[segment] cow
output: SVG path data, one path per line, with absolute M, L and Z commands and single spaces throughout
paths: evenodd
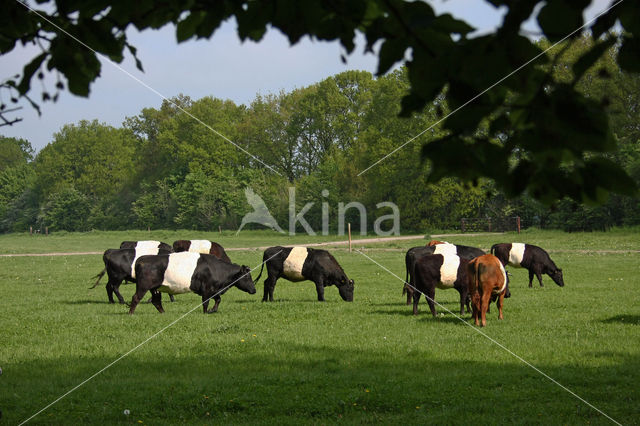
M 563 287 L 564 285 L 562 269 L 558 268 L 545 250 L 535 245 L 519 243 L 502 243 L 491 246 L 491 253 L 495 255 L 501 262 L 503 266 L 510 265 L 516 267 L 522 267 L 528 270 L 529 274 L 529 286 L 531 289 L 534 273 L 537 278 L 541 287 L 543 286 L 542 279 L 542 273 L 547 274 L 558 286 Z
M 152 254 L 168 254 L 172 251 L 149 246 L 135 248 L 111 249 L 106 250 L 103 255 L 103 260 L 105 267 L 99 274 L 94 277 L 98 281 L 90 288 L 95 288 L 99 283 L 106 271 L 108 277 L 108 281 L 106 287 L 109 303 L 114 303 L 113 294 L 115 294 L 121 304 L 126 303 L 119 290 L 122 281 L 136 282 L 135 269 L 134 267 L 136 260 L 142 256 Z
M 161 249 L 169 252 L 173 251 L 172 247 L 168 244 L 163 242 L 150 240 L 145 240 L 141 241 L 123 241 L 120 245 L 119 249 L 130 248 L 134 249 L 136 248 L 144 250 L 155 248 Z
M 443 254 L 445 253 L 457 255 L 467 260 L 483 255 L 485 252 L 481 249 L 469 246 L 459 245 L 434 241 L 430 241 L 427 246 L 422 246 L 414 247 L 408 250 L 405 256 L 405 262 L 406 272 L 405 283 L 403 287 L 403 295 L 407 293 L 407 299 L 406 304 L 409 305 L 413 298 L 413 268 L 418 258 L 431 254 Z
M 264 252 L 262 266 L 256 282 L 258 281 L 262 274 L 265 263 L 268 275 L 264 283 L 264 293 L 262 301 L 273 301 L 273 294 L 276 282 L 281 277 L 293 282 L 308 280 L 315 282 L 318 301 L 324 302 L 324 287 L 332 285 L 336 286 L 342 299 L 349 302 L 353 301 L 354 281 L 349 279 L 342 268 L 331 254 L 325 250 L 302 247 L 286 247 L 277 246 L 268 248 Z
M 204 240 L 178 240 L 173 243 L 173 252 L 194 252 L 198 253 L 211 254 L 223 261 L 230 263 L 232 262 L 221 245 L 215 242 Z
M 474 324 L 479 326 L 479 319 L 481 319 L 481 327 L 486 326 L 486 317 L 491 299 L 497 296 L 497 304 L 499 312 L 498 319 L 503 320 L 503 313 L 502 309 L 505 295 L 508 284 L 508 278 L 503 265 L 497 257 L 491 254 L 487 254 L 470 260 L 467 266 L 468 286 L 472 301 Z
M 436 287 L 442 289 L 456 288 L 460 295 L 460 315 L 464 314 L 465 304 L 469 312 L 467 266 L 468 260 L 454 254 L 448 253 L 442 254 L 435 254 L 423 256 L 417 259 L 414 266 L 414 282 L 415 290 L 413 293 L 413 314 L 418 315 L 418 304 L 421 294 L 424 294 L 430 308 L 432 315 L 436 317 L 436 312 L 434 300 Z
M 217 312 L 222 296 L 232 285 L 249 294 L 256 294 L 256 289 L 248 266 L 224 262 L 213 255 L 189 252 L 181 252 L 162 255 L 149 255 L 141 257 L 136 263 L 135 270 L 137 279 L 136 286 L 136 291 L 131 300 L 129 314 L 133 314 L 139 302 L 149 290 L 152 295 L 152 302 L 160 314 L 164 312 L 161 301 L 161 292 L 172 294 L 178 294 L 192 292 L 202 296 L 203 314 Z M 208 311 L 209 300 L 213 298 L 215 302 L 214 307 Z

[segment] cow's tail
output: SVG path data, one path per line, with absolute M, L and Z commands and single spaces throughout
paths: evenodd
M 91 278 L 97 278 L 97 280 L 93 286 L 89 288 L 91 289 L 95 288 L 99 283 L 101 279 L 104 275 L 106 272 L 106 268 L 100 272 L 100 273 L 93 277 Z
M 405 281 L 403 286 L 402 295 L 404 295 L 407 293 L 408 283 L 409 270 L 407 267 L 406 272 Z
M 253 280 L 255 284 L 256 283 L 257 283 L 260 278 L 262 274 L 265 262 L 263 259 L 263 262 L 261 266 L 260 272 L 257 278 Z

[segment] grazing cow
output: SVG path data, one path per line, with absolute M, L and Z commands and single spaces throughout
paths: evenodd
M 221 245 L 215 242 L 204 240 L 178 240 L 173 243 L 173 252 L 191 252 L 207 254 L 211 254 L 223 261 L 230 263 L 232 262 Z
M 481 249 L 473 247 L 432 241 L 425 247 L 420 246 L 409 249 L 405 256 L 405 260 L 406 274 L 405 283 L 403 287 L 403 295 L 407 293 L 407 299 L 406 304 L 409 305 L 413 298 L 413 269 L 417 259 L 430 254 L 453 254 L 459 256 L 464 259 L 469 260 L 481 255 L 486 254 Z
M 508 278 L 502 263 L 497 257 L 491 254 L 487 254 L 470 260 L 468 266 L 469 292 L 472 298 L 473 314 L 475 325 L 479 325 L 479 318 L 481 318 L 481 325 L 486 327 L 486 316 L 492 297 L 497 297 L 497 304 L 499 312 L 499 319 L 503 319 L 503 313 L 502 309 L 505 295 L 508 284 Z
M 460 315 L 464 314 L 465 303 L 469 312 L 468 298 L 467 265 L 469 261 L 454 254 L 447 253 L 443 254 L 436 254 L 420 257 L 416 262 L 414 266 L 414 271 L 415 291 L 413 293 L 413 314 L 417 316 L 418 310 L 418 304 L 421 294 L 425 295 L 432 314 L 435 318 L 436 314 L 434 299 L 436 287 L 442 289 L 456 288 L 460 295 Z
M 277 246 L 266 249 L 263 256 L 263 264 L 256 282 L 259 280 L 266 262 L 268 276 L 264 283 L 264 293 L 262 301 L 273 301 L 273 294 L 277 279 L 281 277 L 293 282 L 308 280 L 315 282 L 318 301 L 324 301 L 324 287 L 336 285 L 343 300 L 351 302 L 353 299 L 354 281 L 349 279 L 342 268 L 331 254 L 325 250 L 302 247 L 283 247 Z
M 519 243 L 503 243 L 499 244 L 494 244 L 491 248 L 491 253 L 495 255 L 505 267 L 508 264 L 515 267 L 522 267 L 527 269 L 529 273 L 529 287 L 532 287 L 534 273 L 537 278 L 541 287 L 543 286 L 542 279 L 542 273 L 547 274 L 558 286 L 563 287 L 564 285 L 562 269 L 558 268 L 545 250 L 535 245 Z
M 123 241 L 119 248 L 121 249 L 130 248 L 135 249 L 137 248 L 141 250 L 150 250 L 154 248 L 165 250 L 170 252 L 174 250 L 172 248 L 169 244 L 159 241 L 148 240 L 146 241 Z
M 96 275 L 97 281 L 91 288 L 95 288 L 99 283 L 106 272 L 108 276 L 108 281 L 106 285 L 106 290 L 108 295 L 109 303 L 114 303 L 113 294 L 115 293 L 121 305 L 125 303 L 124 299 L 118 290 L 123 280 L 135 283 L 136 279 L 134 265 L 138 258 L 145 255 L 170 254 L 170 250 L 159 249 L 156 244 L 155 249 L 150 245 L 142 247 L 118 249 L 109 249 L 104 252 L 103 256 L 103 260 L 105 267 L 102 272 Z
M 250 274 L 250 267 L 223 262 L 214 255 L 189 252 L 183 252 L 163 255 L 150 255 L 141 257 L 136 263 L 135 268 L 137 278 L 136 291 L 129 306 L 129 314 L 133 314 L 138 304 L 147 291 L 151 291 L 153 304 L 160 313 L 164 312 L 161 301 L 161 292 L 176 294 L 194 292 L 202 297 L 203 313 L 210 313 L 217 312 L 222 295 L 229 287 L 234 286 L 250 294 L 256 294 L 255 286 Z M 210 298 L 215 299 L 215 305 L 211 310 L 207 310 Z

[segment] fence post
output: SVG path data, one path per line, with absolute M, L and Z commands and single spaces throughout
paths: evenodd
M 351 225 L 352 224 L 348 223 L 348 232 L 349 248 L 349 252 L 352 252 L 352 248 L 351 231 Z
M 33 233 L 33 228 L 31 225 L 29 229 L 30 235 L 34 234 Z
M 521 219 L 518 215 L 516 218 L 517 232 L 519 234 L 520 234 L 521 228 Z

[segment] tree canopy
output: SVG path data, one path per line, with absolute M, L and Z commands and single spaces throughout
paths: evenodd
M 29 100 L 32 80 L 51 72 L 59 76 L 55 91 L 65 90 L 88 97 L 91 83 L 100 75 L 99 54 L 121 63 L 127 51 L 135 57 L 137 49 L 128 43 L 125 30 L 131 25 L 140 30 L 174 24 L 178 41 L 210 37 L 225 19 L 236 18 L 239 38 L 259 41 L 270 27 L 282 31 L 293 45 L 306 35 L 322 40 L 338 40 L 348 53 L 353 52 L 356 33 L 364 34 L 369 51 L 379 44 L 377 75 L 383 75 L 401 61 L 406 67 L 409 84 L 398 109 L 400 116 L 414 117 L 437 103 L 441 109 L 435 120 L 444 119 L 441 136 L 424 143 L 421 153 L 431 164 L 426 183 L 456 176 L 474 184 L 487 176 L 510 198 L 525 192 L 547 204 L 567 196 L 578 202 L 603 202 L 610 192 L 636 196 L 638 186 L 621 165 L 610 157 L 619 147 L 606 108 L 611 101 L 607 92 L 600 97 L 589 97 L 578 88 L 586 73 L 610 47 L 615 46 L 614 64 L 625 72 L 640 73 L 640 3 L 633 1 L 611 1 L 611 7 L 594 21 L 584 24 L 583 13 L 591 1 L 541 0 L 488 0 L 493 6 L 507 8 L 501 26 L 492 33 L 472 38 L 473 26 L 446 13 L 438 15 L 427 2 L 401 0 L 303 1 L 281 0 L 265 1 L 231 0 L 213 2 L 200 0 L 131 2 L 59 0 L 52 2 L 41 0 L 36 5 L 29 2 L 7 2 L 0 18 L 0 54 L 12 51 L 19 43 L 40 45 L 41 52 L 25 65 L 21 77 L 4 79 L 2 87 Z M 555 71 L 557 52 L 544 50 L 539 44 L 521 34 L 521 26 L 534 15 L 544 36 L 552 43 L 578 39 L 586 30 L 593 43 L 576 57 L 566 78 L 558 78 Z M 310 150 L 300 158 L 298 168 L 317 165 Z M 386 152 L 381 151 L 359 170 L 359 174 L 396 147 L 390 143 Z M 313 125 L 314 117 L 305 117 L 299 124 L 300 138 Z M 331 132 L 350 132 L 347 121 L 341 127 L 322 134 L 321 139 L 334 137 Z M 597 79 L 610 77 L 606 68 L 596 71 Z M 56 94 L 42 93 L 43 100 L 56 99 Z M 401 153 L 375 167 L 401 158 Z M 430 127 L 432 120 L 411 136 Z M 284 170 L 291 179 L 297 172 Z M 618 22 L 620 32 L 610 32 Z M 276 150 L 287 150 L 286 141 Z

